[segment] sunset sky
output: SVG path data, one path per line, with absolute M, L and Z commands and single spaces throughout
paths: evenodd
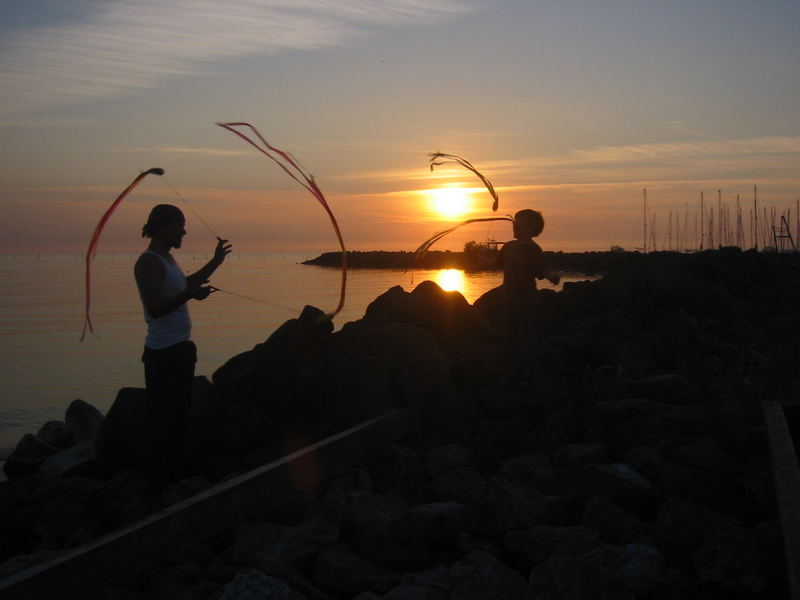
M 188 216 L 186 250 L 211 249 L 215 239 L 173 192 L 185 197 L 215 232 L 234 241 L 236 251 L 313 252 L 336 249 L 336 240 L 321 206 L 273 164 L 214 122 L 249 121 L 273 144 L 294 154 L 315 177 L 339 219 L 348 248 L 410 250 L 435 232 L 466 218 L 491 215 L 491 200 L 475 176 L 461 169 L 428 170 L 428 153 L 439 151 L 464 156 L 480 169 L 500 191 L 500 215 L 530 207 L 542 210 L 548 223 L 540 244 L 554 250 L 608 249 L 614 243 L 629 249 L 642 245 L 642 188 L 658 215 L 696 209 L 700 192 L 732 204 L 738 194 L 751 203 L 755 184 L 762 204 L 795 211 L 800 189 L 800 3 L 796 0 L 370 0 L 5 0 L 0 11 L 0 252 L 83 252 L 96 222 L 120 191 L 143 169 L 162 167 L 166 178 L 150 177 L 122 203 L 102 237 L 100 252 L 135 251 L 144 245 L 138 233 L 153 203 L 176 203 Z M 442 241 L 440 248 L 460 249 L 466 239 L 510 238 L 509 225 L 474 225 Z M 435 208 L 433 189 L 465 187 L 472 191 L 464 213 L 446 215 Z

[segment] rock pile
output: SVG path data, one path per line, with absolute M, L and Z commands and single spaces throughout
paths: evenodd
M 197 379 L 186 461 L 187 478 L 165 490 L 151 490 L 141 468 L 142 390 L 123 389 L 105 419 L 79 400 L 69 407 L 64 423 L 47 423 L 36 436 L 25 436 L 5 467 L 10 479 L 0 485 L 2 576 L 206 488 L 227 475 L 257 466 L 291 448 L 393 407 L 412 406 L 420 410 L 420 426 L 410 435 L 371 454 L 317 498 L 302 494 L 188 552 L 183 563 L 166 567 L 127 590 L 107 590 L 107 597 L 378 599 L 778 598 L 787 596 L 787 581 L 761 408 L 762 401 L 797 389 L 800 279 L 798 258 L 727 249 L 690 256 L 662 253 L 642 257 L 596 281 L 566 285 L 562 292 L 539 292 L 529 378 L 509 377 L 501 336 L 503 312 L 499 294 L 493 290 L 471 305 L 460 295 L 425 281 L 410 292 L 394 287 L 373 301 L 362 318 L 333 333 L 323 314 L 310 307 L 252 350 L 231 359 L 208 380 Z

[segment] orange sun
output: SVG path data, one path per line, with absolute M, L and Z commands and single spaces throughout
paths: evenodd
M 463 215 L 469 208 L 471 197 L 468 189 L 452 187 L 427 190 L 431 205 L 434 211 L 444 217 L 451 218 Z

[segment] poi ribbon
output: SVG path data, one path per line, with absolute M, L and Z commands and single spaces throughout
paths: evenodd
M 93 328 L 90 316 L 91 296 L 91 264 L 96 254 L 100 236 L 107 222 L 122 200 L 149 174 L 164 175 L 164 170 L 160 168 L 152 168 L 139 174 L 128 186 L 114 201 L 101 218 L 96 227 L 91 238 L 86 254 L 85 289 L 85 316 L 83 330 L 80 339 L 81 343 L 84 340 L 87 330 L 93 333 Z
M 332 317 L 339 313 L 344 306 L 347 276 L 347 260 L 346 251 L 340 228 L 328 203 L 315 181 L 313 175 L 304 171 L 293 158 L 290 154 L 270 145 L 253 125 L 245 122 L 232 122 L 228 123 L 217 123 L 217 125 L 233 133 L 251 145 L 274 162 L 293 179 L 310 192 L 322 206 L 326 212 L 332 225 L 340 246 L 342 259 L 341 266 L 342 273 L 339 304 L 330 316 Z M 250 129 L 261 143 L 263 147 L 247 135 L 236 129 L 237 127 Z
M 439 166 L 450 163 L 455 163 L 471 171 L 483 182 L 493 199 L 492 211 L 496 212 L 499 206 L 499 196 L 490 181 L 467 160 L 459 156 L 437 152 L 430 154 L 430 168 L 432 172 L 435 166 Z M 438 159 L 446 159 L 444 160 L 437 160 Z

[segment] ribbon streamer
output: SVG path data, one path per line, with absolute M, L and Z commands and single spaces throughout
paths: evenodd
M 417 248 L 414 252 L 413 264 L 416 265 L 420 259 L 429 249 L 433 244 L 450 233 L 463 226 L 473 223 L 479 222 L 502 221 L 509 221 L 513 223 L 514 219 L 508 215 L 503 217 L 492 217 L 472 218 L 450 228 L 436 233 Z
M 339 313 L 344 306 L 347 277 L 347 260 L 346 251 L 340 228 L 332 211 L 322 192 L 316 183 L 312 174 L 306 173 L 291 155 L 269 144 L 254 126 L 245 122 L 231 122 L 229 123 L 217 123 L 217 125 L 233 133 L 251 145 L 274 162 L 293 179 L 310 192 L 324 208 L 331 222 L 340 246 L 342 259 L 341 266 L 342 273 L 339 304 L 330 316 L 332 317 Z M 258 143 L 246 134 L 236 128 L 248 128 L 263 146 Z
M 472 172 L 483 182 L 493 199 L 492 211 L 497 212 L 499 205 L 499 196 L 490 181 L 481 173 L 467 160 L 459 156 L 437 152 L 430 154 L 430 168 L 432 172 L 435 166 L 440 166 L 446 164 L 455 163 L 467 169 Z
M 152 168 L 139 174 L 114 201 L 101 218 L 96 227 L 91 238 L 86 254 L 85 289 L 85 314 L 83 330 L 80 339 L 83 343 L 87 330 L 93 334 L 93 328 L 90 316 L 91 296 L 91 264 L 96 254 L 100 236 L 107 222 L 122 200 L 149 174 L 164 175 L 164 170 L 160 168 Z

